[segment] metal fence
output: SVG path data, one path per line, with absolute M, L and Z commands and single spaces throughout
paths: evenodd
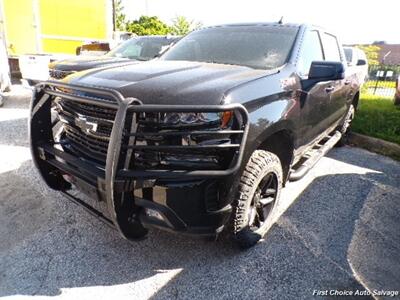
M 366 81 L 364 85 L 364 92 L 369 94 L 374 95 L 386 97 L 394 97 L 396 89 L 396 83 L 397 79 L 400 75 L 400 66 L 382 65 L 371 65 L 369 67 L 368 76 Z

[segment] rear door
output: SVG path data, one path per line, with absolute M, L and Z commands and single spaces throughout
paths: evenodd
M 327 93 L 326 97 L 327 97 L 326 105 L 327 115 L 327 119 L 326 128 L 334 125 L 340 121 L 343 117 L 346 111 L 347 107 L 346 103 L 348 98 L 352 96 L 348 93 L 351 92 L 350 85 L 351 82 L 349 78 L 347 78 L 340 80 L 335 80 L 329 81 L 326 89 Z M 328 61 L 340 62 L 346 64 L 345 58 L 338 41 L 336 37 L 331 34 L 326 32 L 322 32 L 321 36 L 325 60 Z

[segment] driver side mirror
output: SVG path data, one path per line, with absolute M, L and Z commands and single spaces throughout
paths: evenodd
M 322 61 L 314 61 L 311 65 L 308 79 L 313 80 L 321 81 L 338 80 L 344 79 L 344 75 L 345 71 L 344 65 L 340 62 Z

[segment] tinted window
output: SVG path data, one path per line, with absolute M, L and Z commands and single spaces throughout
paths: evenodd
M 324 61 L 323 57 L 320 39 L 317 31 L 311 31 L 307 33 L 304 41 L 303 46 L 302 54 L 300 55 L 299 64 L 299 70 L 301 75 L 308 75 L 311 65 L 312 61 Z
M 350 48 L 344 48 L 345 55 L 346 57 L 346 61 L 350 64 L 352 62 L 353 56 L 353 50 Z
M 170 45 L 175 39 L 163 38 L 162 37 L 156 38 L 142 37 L 144 38 L 133 38 L 123 43 L 112 50 L 106 55 L 114 57 L 120 57 L 133 59 L 140 60 L 148 60 L 152 59 L 160 53 L 163 49 L 163 47 Z
M 165 60 L 181 60 L 225 64 L 240 65 L 260 69 L 272 69 L 283 65 L 287 60 L 298 31 L 298 27 L 266 26 L 228 26 L 224 27 L 216 27 L 193 32 L 181 40 L 161 58 Z
M 325 57 L 325 60 L 330 61 L 336 61 L 340 62 L 341 58 L 338 43 L 336 38 L 332 35 L 325 33 L 324 33 L 322 39 Z

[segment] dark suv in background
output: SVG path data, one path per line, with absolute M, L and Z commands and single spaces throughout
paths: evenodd
M 153 59 L 163 52 L 181 38 L 176 36 L 143 36 L 141 37 L 134 37 L 119 45 L 103 56 L 81 56 L 71 59 L 53 62 L 49 64 L 49 74 L 51 79 L 61 79 L 76 72 L 95 68 L 127 63 L 127 62 L 138 61 L 145 61 Z
M 242 247 L 251 247 L 265 235 L 276 219 L 277 207 L 282 189 L 289 180 L 299 180 L 334 145 L 342 142 L 357 107 L 360 87 L 353 74 L 346 77 L 344 52 L 336 36 L 318 27 L 294 24 L 263 23 L 216 26 L 194 32 L 185 37 L 158 59 L 140 64 L 99 69 L 78 73 L 59 82 L 44 82 L 37 86 L 33 97 L 30 124 L 31 147 L 34 161 L 46 183 L 118 229 L 124 237 L 134 240 L 145 236 L 149 227 L 156 227 L 171 231 L 212 237 L 226 231 Z M 88 196 L 76 194 L 76 189 Z

